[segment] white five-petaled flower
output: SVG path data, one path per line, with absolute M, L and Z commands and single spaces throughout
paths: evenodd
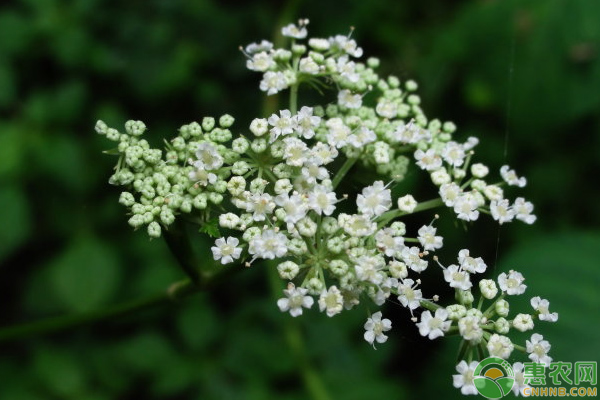
M 474 258 L 470 256 L 470 251 L 467 249 L 463 249 L 459 251 L 458 260 L 462 269 L 470 273 L 484 273 L 487 267 L 485 263 L 481 257 Z
M 524 388 L 531 388 L 525 381 L 524 371 L 524 364 L 520 362 L 513 363 L 513 369 L 515 381 L 512 390 L 515 396 L 521 395 L 525 396 Z
M 498 201 L 494 200 L 490 201 L 490 209 L 493 219 L 497 221 L 501 224 L 512 221 L 515 217 L 515 213 L 513 209 L 510 205 L 508 199 L 503 199 Z
M 327 316 L 331 317 L 341 312 L 343 308 L 344 300 L 342 295 L 339 289 L 335 286 L 330 286 L 328 290 L 323 289 L 323 290 L 318 301 L 320 311 L 326 311 Z
M 538 296 L 531 298 L 530 303 L 534 310 L 538 312 L 538 318 L 543 321 L 556 322 L 558 319 L 558 313 L 556 312 L 550 313 L 549 308 L 549 301 Z
M 290 282 L 285 290 L 283 291 L 286 297 L 282 298 L 277 301 L 277 305 L 282 312 L 288 311 L 293 318 L 303 314 L 303 307 L 308 309 L 311 308 L 314 303 L 314 299 L 310 296 L 306 295 L 308 290 L 305 288 L 296 288 L 294 284 Z
M 283 136 L 291 134 L 294 130 L 296 126 L 296 121 L 292 116 L 290 110 L 281 110 L 280 115 L 272 114 L 268 119 L 268 123 L 273 127 L 270 129 L 271 137 L 271 141 L 275 141 L 279 136 Z
M 444 336 L 444 332 L 448 330 L 452 322 L 453 321 L 448 320 L 448 312 L 443 308 L 438 308 L 435 312 L 435 316 L 432 315 L 430 311 L 424 311 L 421 315 L 421 322 L 416 324 L 419 329 L 419 333 L 423 336 L 426 336 L 432 340 L 438 337 Z
M 284 27 L 283 27 L 281 31 L 283 36 L 289 37 L 297 39 L 302 39 L 306 38 L 307 34 L 306 23 L 307 25 L 308 20 L 301 21 L 300 27 L 295 25 L 296 24 L 291 23 Z
M 295 118 L 296 118 L 296 132 L 306 139 L 311 139 L 315 134 L 314 130 L 320 123 L 322 119 L 318 116 L 314 116 L 312 107 L 303 106 L 297 114 Z
M 498 277 L 498 283 L 501 290 L 509 295 L 519 295 L 524 293 L 527 286 L 523 283 L 525 279 L 522 274 L 516 271 L 510 271 L 508 275 L 505 273 L 501 273 Z
M 418 282 L 416 283 L 411 279 L 404 279 L 397 287 L 398 294 L 398 299 L 403 306 L 408 308 L 411 312 L 420 306 L 420 301 L 423 299 L 421 290 L 417 289 Z
M 249 241 L 249 253 L 256 258 L 271 259 L 279 258 L 285 256 L 287 253 L 288 247 L 287 249 L 288 240 L 286 236 L 282 233 L 270 229 L 262 232 L 261 234 L 254 237 Z
M 542 335 L 535 333 L 531 337 L 531 339 L 526 341 L 526 350 L 529 354 L 529 358 L 534 362 L 546 364 L 547 367 L 553 359 L 547 355 L 551 347 L 550 343 L 544 339 Z
M 223 238 L 218 238 L 215 242 L 215 246 L 211 247 L 212 253 L 215 260 L 220 260 L 222 264 L 227 264 L 233 262 L 234 259 L 238 259 L 240 257 L 242 249 L 238 247 L 239 241 L 236 237 L 228 237 L 227 239 Z
M 365 332 L 364 335 L 364 339 L 370 344 L 374 347 L 374 342 L 383 343 L 387 341 L 388 337 L 383 333 L 390 330 L 392 326 L 390 319 L 382 319 L 382 312 L 377 312 L 371 315 L 371 316 L 364 325 Z
M 272 95 L 277 93 L 287 88 L 289 84 L 285 74 L 279 71 L 268 71 L 264 73 L 264 74 L 259 86 L 261 91 L 267 92 L 267 95 Z
M 473 361 L 468 364 L 464 359 L 456 366 L 456 369 L 459 374 L 453 376 L 453 384 L 455 388 L 460 388 L 462 395 L 477 395 L 478 393 L 477 389 L 474 383 L 474 374 L 475 370 L 479 363 L 478 361 Z
M 362 103 L 362 98 L 360 94 L 353 94 L 349 89 L 342 89 L 338 94 L 338 104 L 343 107 L 350 109 L 357 109 L 361 107 Z
M 378 216 L 390 209 L 392 203 L 391 198 L 391 191 L 385 187 L 382 181 L 375 181 L 373 185 L 365 187 L 362 191 L 362 194 L 359 194 L 356 201 L 359 211 L 364 215 L 369 217 Z
M 527 201 L 523 197 L 519 197 L 515 199 L 512 208 L 515 214 L 515 218 L 524 222 L 527 224 L 532 224 L 536 221 L 537 217 L 532 214 L 534 207 L 532 203 Z
M 500 173 L 504 181 L 508 184 L 512 186 L 517 186 L 522 188 L 522 187 L 526 186 L 526 177 L 518 177 L 515 170 L 510 169 L 509 165 L 505 165 L 500 168 Z
M 336 197 L 335 192 L 329 190 L 321 185 L 316 185 L 313 189 L 308 195 L 308 207 L 313 210 L 318 214 L 331 215 L 335 210 L 335 204 L 337 201 Z
M 437 229 L 430 225 L 423 225 L 418 231 L 418 239 L 422 246 L 424 250 L 435 251 L 443 246 L 443 238 L 440 236 L 436 236 Z
M 199 144 L 195 154 L 198 159 L 193 162 L 193 166 L 197 169 L 210 170 L 215 170 L 219 168 L 223 165 L 223 159 L 213 144 L 207 142 L 203 142 Z
M 443 273 L 444 275 L 444 279 L 448 282 L 450 287 L 456 288 L 462 290 L 469 290 L 472 286 L 469 273 L 463 270 L 458 266 L 453 264 L 444 269 Z

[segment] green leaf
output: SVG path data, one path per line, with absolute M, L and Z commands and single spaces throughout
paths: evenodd
M 215 218 L 203 224 L 201 228 L 199 230 L 200 233 L 205 233 L 209 235 L 210 237 L 214 238 L 218 238 L 222 236 L 219 230 L 219 222 L 218 218 Z
M 111 248 L 91 237 L 83 237 L 74 241 L 51 265 L 51 282 L 57 297 L 69 310 L 79 312 L 88 311 L 94 309 L 110 300 L 119 283 L 120 273 L 118 260 Z

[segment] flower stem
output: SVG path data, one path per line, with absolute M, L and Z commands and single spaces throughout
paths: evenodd
M 342 180 L 358 159 L 359 158 L 348 158 L 341 167 L 336 174 L 332 182 L 333 189 L 337 188 L 337 187 Z
M 408 215 L 427 210 L 439 207 L 443 205 L 442 199 L 438 198 L 418 203 L 413 211 L 409 213 L 396 209 L 391 210 L 384 213 L 379 217 L 378 228 L 384 226 L 392 220 L 396 218 L 401 216 Z

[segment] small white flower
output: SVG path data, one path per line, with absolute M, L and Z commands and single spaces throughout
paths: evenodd
M 259 52 L 261 53 L 254 54 L 251 59 L 247 60 L 246 66 L 250 70 L 264 72 L 275 66 L 275 62 L 273 59 L 272 55 L 265 52 Z
M 418 231 L 418 239 L 422 246 L 424 250 L 433 251 L 442 247 L 443 245 L 443 238 L 440 236 L 436 236 L 436 228 L 430 225 L 423 225 Z
M 470 280 L 470 276 L 468 272 L 461 270 L 458 266 L 453 264 L 444 269 L 444 279 L 448 282 L 450 287 L 462 290 L 467 290 L 471 288 L 472 284 Z
M 534 325 L 533 319 L 532 319 L 531 315 L 521 313 L 516 315 L 512 323 L 515 328 L 520 331 L 523 332 L 533 329 Z
M 341 148 L 346 145 L 351 134 L 351 129 L 345 125 L 341 119 L 336 117 L 330 119 L 326 122 L 327 132 L 326 139 L 329 144 L 337 148 Z
M 271 259 L 279 258 L 285 256 L 287 253 L 287 247 L 288 239 L 284 234 L 275 232 L 274 230 L 264 230 L 261 234 L 254 237 L 249 241 L 249 253 L 256 258 Z
M 515 217 L 515 213 L 509 203 L 508 199 L 503 199 L 498 201 L 494 200 L 490 202 L 490 209 L 493 219 L 497 221 L 501 224 L 512 221 Z
M 263 40 L 259 43 L 253 43 L 249 44 L 245 49 L 245 52 L 251 55 L 261 52 L 268 52 L 272 50 L 274 45 L 270 42 L 265 40 Z
M 362 190 L 362 194 L 359 194 L 356 201 L 359 211 L 363 214 L 369 217 L 378 216 L 390 209 L 392 203 L 391 198 L 391 191 L 385 187 L 382 181 L 376 181 L 373 185 L 366 187 Z
M 385 266 L 385 262 L 383 258 L 379 256 L 363 256 L 359 257 L 355 266 L 355 270 L 357 279 L 364 282 L 369 282 L 375 285 L 380 285 L 382 282 L 385 276 L 384 272 L 382 271 Z
M 288 81 L 285 74 L 279 71 L 275 72 L 271 71 L 267 71 L 263 76 L 259 86 L 261 91 L 267 92 L 267 95 L 272 95 L 277 93 L 285 89 L 289 86 Z
M 364 335 L 364 339 L 370 344 L 374 346 L 374 342 L 383 343 L 387 341 L 388 337 L 383 332 L 391 330 L 392 325 L 390 319 L 382 319 L 382 312 L 377 312 L 371 315 L 371 316 L 364 325 L 365 332 Z
M 444 332 L 448 330 L 450 326 L 452 321 L 448 320 L 448 312 L 443 308 L 438 308 L 435 312 L 435 316 L 432 315 L 430 311 L 424 311 L 421 315 L 421 321 L 415 325 L 419 328 L 419 332 L 422 336 L 426 336 L 432 340 L 438 337 L 444 336 Z
M 480 325 L 481 320 L 478 316 L 468 315 L 458 320 L 459 334 L 466 340 L 468 340 L 474 343 L 479 343 L 483 336 L 483 330 Z
M 339 57 L 336 68 L 341 77 L 344 78 L 353 83 L 357 83 L 360 79 L 360 75 L 356 71 L 356 64 L 352 61 L 348 61 L 348 57 Z
M 331 215 L 335 210 L 335 204 L 337 201 L 336 197 L 335 192 L 329 190 L 321 185 L 316 185 L 308 195 L 308 207 L 313 210 L 318 214 Z
M 290 196 L 287 194 L 281 194 L 275 198 L 275 203 L 285 211 L 286 215 L 284 219 L 285 223 L 296 223 L 305 216 L 307 212 L 307 208 L 301 196 L 297 194 Z
M 400 236 L 395 236 L 395 231 L 390 228 L 380 229 L 376 234 L 375 237 L 377 248 L 381 251 L 383 251 L 386 256 L 391 257 L 395 256 L 399 252 L 404 248 L 404 238 Z
M 303 141 L 295 137 L 286 137 L 283 142 L 284 144 L 284 152 L 283 157 L 287 165 L 299 167 L 302 166 L 307 160 L 307 156 L 309 155 L 308 148 L 307 144 Z
M 310 38 L 308 42 L 308 45 L 314 49 L 318 51 L 325 51 L 329 49 L 330 48 L 330 44 L 328 40 L 327 39 L 317 38 Z
M 468 249 L 463 249 L 459 251 L 458 260 L 462 269 L 470 273 L 484 273 L 487 267 L 482 258 L 480 257 L 475 258 L 470 256 L 470 253 Z
M 321 312 L 326 311 L 327 316 L 331 317 L 341 312 L 343 308 L 343 297 L 339 289 L 335 286 L 331 286 L 328 290 L 323 290 L 320 297 L 318 301 L 319 307 Z
M 343 107 L 350 109 L 357 109 L 361 107 L 362 103 L 362 98 L 360 94 L 353 94 L 350 90 L 344 89 L 338 93 L 338 104 Z
M 292 317 L 296 317 L 303 314 L 303 307 L 308 309 L 312 307 L 314 300 L 311 296 L 306 295 L 308 290 L 305 288 L 296 288 L 294 284 L 290 282 L 285 290 L 283 291 L 286 297 L 278 300 L 277 304 L 280 310 L 283 312 L 289 311 Z
M 526 350 L 529 354 L 529 357 L 533 362 L 544 363 L 547 367 L 553 359 L 547 355 L 551 347 L 550 343 L 548 341 L 544 340 L 542 335 L 535 333 L 531 336 L 531 340 L 526 340 Z
M 444 184 L 449 184 L 452 180 L 452 178 L 444 168 L 441 168 L 431 172 L 430 176 L 432 181 L 436 186 L 440 186 Z
M 226 239 L 222 238 L 218 238 L 215 242 L 215 246 L 211 247 L 212 252 L 214 260 L 220 260 L 222 264 L 227 264 L 232 262 L 240 257 L 242 250 L 239 246 L 238 248 L 239 240 L 234 237 L 229 237 Z
M 508 165 L 501 166 L 500 172 L 503 179 L 508 185 L 522 187 L 526 186 L 526 178 L 524 177 L 519 178 L 514 170 L 511 170 Z
M 271 196 L 267 193 L 252 193 L 249 198 L 245 205 L 246 205 L 246 212 L 253 212 L 253 221 L 263 221 L 266 219 L 266 215 L 272 213 L 275 205 Z
M 398 299 L 403 306 L 409 308 L 411 311 L 419 307 L 420 307 L 420 302 L 423 298 L 422 297 L 422 293 L 420 289 L 416 289 L 417 285 L 412 279 L 405 279 L 399 284 L 397 289 L 398 293 Z
M 527 286 L 523 283 L 525 279 L 522 274 L 516 271 L 510 271 L 508 275 L 505 273 L 501 273 L 498 277 L 498 283 L 501 290 L 509 295 L 519 295 L 524 293 Z
M 489 171 L 489 168 L 483 164 L 479 163 L 478 163 L 471 165 L 471 171 L 472 175 L 476 178 L 483 178 L 488 175 Z
M 289 37 L 297 39 L 302 39 L 306 38 L 307 34 L 307 30 L 305 26 L 305 24 L 300 24 L 300 27 L 296 26 L 295 24 L 291 23 L 284 27 L 283 27 L 281 31 L 283 36 Z
M 459 167 L 463 164 L 466 155 L 463 146 L 455 142 L 451 141 L 446 144 L 442 150 L 441 155 L 444 160 L 449 164 L 454 167 Z
M 398 208 L 402 211 L 406 213 L 412 213 L 416 207 L 417 206 L 417 202 L 416 201 L 412 195 L 409 194 L 399 198 L 397 202 Z
M 314 129 L 320 125 L 321 119 L 319 116 L 314 116 L 312 107 L 303 106 L 297 114 L 295 118 L 296 118 L 296 132 L 306 139 L 311 139 L 315 134 Z
M 543 321 L 556 322 L 558 319 L 558 313 L 556 312 L 550 313 L 549 308 L 549 301 L 538 296 L 532 298 L 530 302 L 535 311 L 539 312 L 538 318 Z
M 456 366 L 456 369 L 459 374 L 453 376 L 453 384 L 455 388 L 460 388 L 462 395 L 477 395 L 478 393 L 477 389 L 474 383 L 474 372 L 480 362 L 474 361 L 468 364 L 464 359 Z
M 336 35 L 336 36 L 328 39 L 332 47 L 336 47 L 348 54 L 356 58 L 360 58 L 362 56 L 363 52 L 362 48 L 358 47 L 355 40 L 351 39 L 347 36 L 340 35 Z
M 486 346 L 489 352 L 489 355 L 506 359 L 510 356 L 514 348 L 514 345 L 508 337 L 496 334 L 493 334 L 488 341 L 487 346 Z
M 354 214 L 349 216 L 343 223 L 340 220 L 340 226 L 342 226 L 345 232 L 354 237 L 361 237 L 368 236 L 374 233 L 378 225 L 367 216 L 362 214 Z
M 376 141 L 377 137 L 375 133 L 370 129 L 363 125 L 356 130 L 355 133 L 351 134 L 348 138 L 348 143 L 356 148 L 361 148 L 370 143 Z M 373 153 L 374 157 L 378 163 L 385 163 L 389 162 L 388 152 L 383 150 L 379 144 L 383 144 L 383 142 L 379 142 L 375 144 L 376 148 L 375 148 Z M 383 156 L 383 158 L 387 157 L 388 159 L 384 162 L 380 162 Z
M 459 196 L 456 200 L 454 204 L 454 211 L 457 215 L 457 218 L 462 219 L 468 221 L 474 221 L 478 219 L 479 215 L 479 211 L 477 209 L 479 205 L 476 198 L 472 193 L 466 193 Z
M 273 127 L 270 129 L 271 137 L 271 142 L 275 141 L 278 137 L 291 134 L 294 130 L 296 126 L 296 121 L 292 118 L 290 110 L 281 110 L 279 116 L 276 114 L 272 114 L 268 119 L 268 123 Z
M 199 144 L 195 154 L 197 158 L 197 160 L 193 162 L 193 166 L 197 169 L 210 170 L 215 170 L 219 168 L 223 165 L 223 159 L 218 152 L 216 147 L 212 144 L 207 142 L 203 142 Z
M 438 170 L 442 165 L 442 159 L 439 154 L 438 155 L 434 149 L 429 149 L 425 151 L 417 149 L 414 154 L 415 159 L 417 160 L 416 164 L 423 170 L 432 171 Z
M 418 247 L 414 246 L 412 247 L 404 247 L 401 252 L 400 256 L 409 268 L 414 271 L 419 273 L 423 271 L 427 268 L 428 264 L 426 260 L 422 259 L 422 255 L 421 251 Z
M 524 389 L 531 387 L 525 383 L 525 378 L 523 370 L 524 366 L 522 362 L 517 362 L 513 364 L 513 369 L 514 377 L 515 381 L 512 390 L 515 396 L 521 395 L 526 396 Z
M 514 211 L 516 218 L 528 224 L 532 224 L 536 221 L 537 217 L 532 214 L 534 207 L 532 203 L 527 201 L 521 197 L 516 198 L 512 208 Z
M 440 195 L 445 205 L 449 207 L 454 207 L 458 199 L 461 197 L 462 191 L 461 189 L 456 183 L 452 182 L 453 183 L 442 184 L 439 190 Z

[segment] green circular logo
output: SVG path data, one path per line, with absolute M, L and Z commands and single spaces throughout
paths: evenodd
M 499 399 L 507 395 L 511 390 L 515 382 L 513 368 L 507 361 L 497 357 L 488 357 L 479 363 L 474 372 L 474 383 L 476 388 L 481 395 L 489 399 Z

